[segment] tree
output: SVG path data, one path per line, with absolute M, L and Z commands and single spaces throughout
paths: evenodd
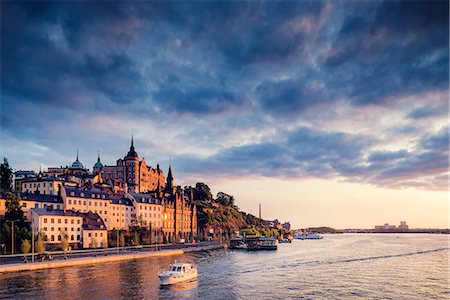
M 234 204 L 234 196 L 226 194 L 227 193 L 219 192 L 217 195 L 216 202 L 217 202 L 223 205 L 228 206 L 233 206 Z
M 139 236 L 138 232 L 135 232 L 134 235 L 133 240 L 133 244 L 134 246 L 138 246 L 140 244 L 139 241 Z
M 31 242 L 30 244 L 29 240 L 24 240 L 22 243 L 21 249 L 23 254 L 24 254 L 24 261 L 27 262 L 27 258 L 26 253 L 27 255 L 30 251 L 31 247 Z
M 42 232 L 41 231 L 38 235 L 38 237 L 36 243 L 36 252 L 40 254 L 44 253 L 46 247 L 44 239 L 44 233 Z
M 8 192 L 6 196 L 5 203 L 6 210 L 5 215 L 5 220 L 19 221 L 23 221 L 24 219 L 24 214 L 22 210 L 22 208 L 20 204 L 20 198 L 19 194 Z
M 120 232 L 119 245 L 120 247 L 124 247 L 125 245 L 125 237 L 123 232 Z
M 194 190 L 194 198 L 197 200 L 204 200 L 211 201 L 213 200 L 213 196 L 209 187 L 207 184 L 201 182 L 197 182 L 195 187 Z
M 98 242 L 96 238 L 94 237 L 92 237 L 91 242 L 91 243 L 90 247 L 93 248 L 97 248 L 98 246 Z
M 61 231 L 60 233 L 61 237 L 60 245 L 62 250 L 64 251 L 64 259 L 67 259 L 66 252 L 68 250 L 69 246 L 68 236 L 66 232 L 65 231 Z
M 7 158 L 4 158 L 4 162 L 0 165 L 0 192 L 3 191 L 3 192 L 8 191 L 12 191 L 12 181 L 13 175 L 12 168 L 9 167 L 9 164 Z

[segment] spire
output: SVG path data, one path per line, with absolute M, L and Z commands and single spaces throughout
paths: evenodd
M 79 155 L 78 150 L 77 148 L 77 152 L 76 161 L 79 161 L 79 156 L 78 158 Z
M 131 147 L 129 148 L 134 148 L 133 134 L 133 133 L 132 131 L 131 142 Z
M 100 162 L 100 152 L 98 149 L 98 155 L 97 162 Z
M 169 168 L 167 177 L 166 188 L 167 190 L 172 191 L 173 189 L 173 180 L 174 182 L 171 168 L 171 163 L 169 160 Z

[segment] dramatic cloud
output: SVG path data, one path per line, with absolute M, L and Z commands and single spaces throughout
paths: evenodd
M 360 182 L 392 188 L 446 189 L 448 173 L 448 134 L 449 32 L 448 1 L 406 1 L 342 2 L 338 1 L 186 2 L 69 2 L 14 1 L 1 3 L 1 102 L 2 154 L 8 157 L 15 168 L 68 164 L 79 147 L 87 165 L 93 163 L 99 148 L 108 164 L 126 153 L 131 130 L 135 130 L 138 152 L 153 164 L 172 156 L 176 171 L 184 176 L 225 178 L 251 175 L 286 178 L 318 177 Z M 32 151 L 26 158 L 25 146 Z

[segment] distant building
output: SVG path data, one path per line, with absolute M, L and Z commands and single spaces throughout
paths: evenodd
M 282 228 L 289 231 L 290 229 L 291 231 L 291 226 L 290 222 L 286 222 L 282 224 Z
M 396 226 L 394 225 L 390 225 L 387 223 L 383 224 L 385 225 L 378 225 L 374 227 L 377 230 L 389 230 L 396 229 Z
M 130 149 L 123 159 L 118 159 L 115 166 L 109 166 L 101 164 L 100 155 L 98 157 L 93 169 L 93 174 L 100 174 L 103 179 L 107 181 L 109 180 L 116 181 L 118 185 L 126 186 L 127 188 L 126 192 L 139 193 L 144 193 L 154 191 L 158 186 L 163 186 L 165 181 L 164 175 L 158 163 L 156 169 L 152 168 L 151 166 L 147 166 L 145 158 L 139 159 L 139 155 L 135 150 L 134 143 L 132 137 Z
M 402 221 L 401 220 L 400 225 L 398 228 L 402 230 L 408 230 L 409 228 L 409 227 L 406 223 L 406 221 Z
M 19 170 L 14 173 L 14 190 L 17 192 L 21 192 L 21 185 L 23 181 L 28 179 L 37 177 L 37 175 L 34 171 L 28 170 Z

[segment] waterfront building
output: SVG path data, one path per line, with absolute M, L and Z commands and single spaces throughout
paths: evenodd
M 106 227 L 101 217 L 95 213 L 89 212 L 87 213 L 80 213 L 83 219 L 82 222 L 82 244 L 83 248 L 98 248 L 103 247 L 108 244 L 108 235 Z
M 78 248 L 82 240 L 82 225 L 83 217 L 72 210 L 56 210 L 49 206 L 46 208 L 34 208 L 29 211 L 29 217 L 34 227 L 35 233 L 40 232 L 44 234 L 49 245 L 56 245 L 60 243 L 62 238 L 62 234 L 67 234 L 69 242 L 72 246 Z

